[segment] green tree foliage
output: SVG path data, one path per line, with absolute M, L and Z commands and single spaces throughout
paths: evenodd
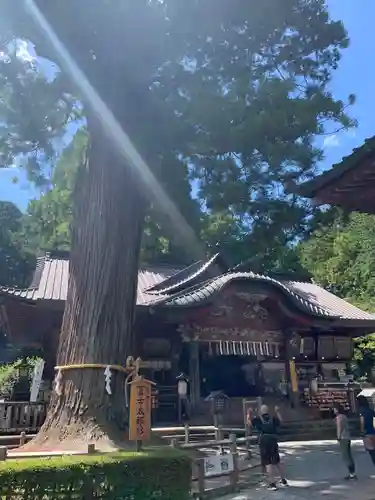
M 25 51 L 27 44 L 9 32 L 9 25 L 7 21 L 5 30 L 1 30 L 0 41 L 1 47 L 0 70 L 0 88 L 2 124 L 0 128 L 0 166 L 13 165 L 15 158 L 25 168 L 31 181 L 39 185 L 44 185 L 46 180 L 43 169 L 49 162 L 55 163 L 56 157 L 56 144 L 63 138 L 67 125 L 78 117 L 80 110 L 74 97 L 65 90 L 67 83 L 66 77 L 53 66 L 48 69 L 54 74 L 52 78 L 46 75 L 42 62 L 36 63 Z
M 262 267 L 271 268 L 290 258 L 290 244 L 308 228 L 312 207 L 284 193 L 283 184 L 312 175 L 317 160 L 322 159 L 322 152 L 314 142 L 315 137 L 326 132 L 326 125 L 337 125 L 337 129 L 349 127 L 355 123 L 345 113 L 346 103 L 333 98 L 328 87 L 332 72 L 338 65 L 342 50 L 349 44 L 342 22 L 330 20 L 324 1 L 318 0 L 268 0 L 261 5 L 241 0 L 232 3 L 230 8 L 225 0 L 203 0 L 188 3 L 181 1 L 163 2 L 164 12 L 160 13 L 155 2 L 130 6 L 131 18 L 140 18 L 148 27 L 148 40 L 140 44 L 133 26 L 129 26 L 126 42 L 138 39 L 126 61 L 117 60 L 117 65 L 134 66 L 129 86 L 145 75 L 148 68 L 140 66 L 137 50 L 147 50 L 153 63 L 160 68 L 151 77 L 152 102 L 162 103 L 163 107 L 173 111 L 173 115 L 167 113 L 170 123 L 163 123 L 176 151 L 188 162 L 191 178 L 195 180 L 200 201 L 214 219 L 223 212 L 231 219 L 230 230 L 236 225 L 234 241 L 216 241 L 242 259 L 256 255 L 258 260 L 267 255 L 268 262 Z M 20 67 L 12 55 L 10 67 L 4 75 L 11 99 L 16 100 L 21 90 L 10 83 L 12 75 L 21 73 L 28 98 L 18 103 L 13 114 L 29 121 L 33 115 L 33 133 L 25 123 L 27 143 L 38 154 L 30 169 L 35 174 L 36 160 L 53 157 L 53 143 L 77 111 L 76 101 L 64 73 L 58 72 L 52 83 L 43 79 L 43 74 Z M 21 34 L 32 39 L 40 53 L 53 59 L 50 51 L 31 27 L 16 23 Z M 98 56 L 108 59 L 108 33 L 102 30 L 106 40 L 99 48 L 99 37 L 87 39 L 96 55 L 96 65 L 100 64 Z M 161 178 L 169 179 L 176 158 L 164 146 Z M 6 152 L 29 154 L 26 146 L 18 140 L 7 140 Z M 105 28 L 104 17 L 98 16 L 102 4 L 98 2 L 96 14 L 91 14 L 90 22 L 93 32 L 96 21 Z M 160 106 L 150 105 L 150 99 L 142 99 L 140 86 L 137 91 L 138 102 L 147 102 L 149 114 L 160 112 Z M 50 20 L 57 22 L 53 11 L 41 0 L 37 3 Z M 111 13 L 109 8 L 104 16 L 121 15 L 121 6 Z M 28 109 L 30 100 L 38 104 L 38 112 Z M 45 115 L 53 121 L 52 128 L 44 119 Z M 156 38 L 159 42 L 151 49 L 150 42 Z M 63 26 L 58 26 L 58 34 L 64 35 Z M 68 49 L 75 41 L 70 36 Z M 208 19 L 206 12 L 216 13 Z M 50 112 L 43 113 L 44 106 Z
M 79 167 L 84 163 L 88 137 L 86 129 L 82 127 L 74 136 L 69 144 L 63 151 L 52 174 L 51 183 L 45 186 L 40 198 L 30 201 L 23 222 L 22 236 L 26 246 L 31 252 L 57 250 L 70 251 L 71 243 L 71 227 L 73 211 L 73 195 L 75 180 Z M 173 237 L 169 237 L 158 221 L 157 216 L 150 206 L 144 225 L 141 261 L 151 263 L 184 263 L 183 258 L 177 242 L 173 242 Z M 186 169 L 180 169 L 178 164 L 163 181 L 163 187 L 169 193 L 174 193 L 178 201 L 178 205 L 184 216 L 195 229 L 199 231 L 200 219 L 200 212 L 198 203 L 191 198 L 190 187 Z M 45 178 L 43 184 L 47 184 Z
M 333 210 L 334 220 L 327 224 L 319 224 L 308 240 L 299 245 L 299 250 L 302 264 L 309 270 L 318 283 L 357 306 L 367 311 L 375 313 L 375 257 L 373 249 L 375 248 L 375 216 L 361 213 L 353 213 L 349 215 L 344 215 L 337 210 Z M 360 375 L 369 375 L 375 360 L 375 334 L 359 338 L 356 342 L 355 359 L 358 365 L 358 371 Z
M 0 367 L 0 397 L 2 398 L 11 399 L 12 397 L 13 390 L 18 384 L 20 379 L 19 370 L 21 366 L 27 369 L 27 374 L 29 381 L 30 386 L 31 384 L 35 365 L 39 362 L 41 358 L 36 356 L 34 357 L 27 357 L 19 358 L 12 362 L 3 364 Z
M 371 334 L 364 337 L 360 337 L 355 340 L 354 361 L 355 359 L 357 370 L 357 375 L 362 377 L 363 376 L 367 377 L 370 380 L 372 380 L 372 370 L 375 364 L 375 334 Z
M 261 273 L 268 274 L 275 272 L 306 274 L 305 270 L 301 264 L 296 246 L 287 241 L 282 233 L 270 235 L 275 228 L 267 232 L 258 227 L 251 232 L 249 228 L 242 224 L 231 213 L 219 212 L 202 214 L 203 220 L 201 234 L 202 238 L 212 249 L 216 248 L 224 253 L 230 266 L 238 266 L 243 270 L 250 270 Z
M 355 213 L 346 216 L 339 214 L 331 224 L 322 226 L 314 231 L 308 240 L 300 245 L 300 254 L 302 263 L 312 274 L 318 282 L 340 296 L 353 300 L 367 310 L 375 310 L 374 292 L 375 288 L 375 257 L 373 253 L 375 242 L 375 217 L 367 214 Z
M 7 286 L 21 287 L 26 285 L 31 274 L 34 261 L 31 255 L 25 251 L 22 245 L 22 241 L 19 236 L 22 225 L 22 213 L 13 203 L 2 201 L 0 203 L 0 285 Z
M 84 161 L 84 157 L 87 144 L 87 134 L 83 129 L 76 133 L 71 142 L 63 152 L 52 174 L 51 185 L 46 188 L 44 193 L 37 199 L 30 201 L 24 218 L 23 233 L 26 245 L 34 251 L 63 250 L 70 250 L 71 240 L 70 228 L 72 220 L 72 196 L 76 174 L 79 167 Z
M 251 257 L 258 266 L 266 270 L 298 261 L 290 245 L 308 229 L 313 207 L 292 196 L 286 195 L 283 187 L 291 181 L 312 176 L 317 161 L 322 158 L 322 151 L 316 147 L 315 136 L 326 133 L 326 123 L 336 123 L 338 129 L 355 124 L 345 113 L 345 103 L 333 98 L 328 89 L 330 78 L 340 59 L 340 50 L 348 45 L 348 40 L 341 23 L 330 21 L 324 1 L 273 1 L 258 3 L 232 2 L 233 10 L 223 6 L 225 2 L 215 2 L 213 22 L 208 26 L 204 16 L 196 28 L 210 34 L 200 55 L 196 42 L 191 48 L 191 58 L 194 62 L 194 71 L 182 73 L 180 77 L 184 90 L 179 107 L 186 120 L 198 122 L 193 152 L 190 156 L 192 164 L 192 177 L 198 182 L 199 194 L 213 220 L 226 218 L 230 220 L 228 228 L 235 236 L 235 240 L 225 237 L 220 243 L 242 259 Z M 214 23 L 225 7 L 226 11 L 225 27 Z M 191 10 L 197 14 L 202 5 L 211 2 L 197 2 Z

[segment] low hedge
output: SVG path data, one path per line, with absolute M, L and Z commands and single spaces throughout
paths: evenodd
M 128 453 L 122 452 L 99 455 L 73 456 L 66 456 L 62 457 L 9 460 L 0 464 L 0 497 L 9 500 L 54 500 L 73 499 L 138 500 L 158 499 L 163 500 L 186 500 L 190 497 L 191 477 L 191 460 L 185 455 L 178 451 L 161 448 L 152 451 L 140 453 Z

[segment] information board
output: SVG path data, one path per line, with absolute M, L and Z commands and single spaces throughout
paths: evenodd
M 204 469 L 206 477 L 210 477 L 232 472 L 234 468 L 233 454 L 227 454 L 225 455 L 215 455 L 204 458 Z

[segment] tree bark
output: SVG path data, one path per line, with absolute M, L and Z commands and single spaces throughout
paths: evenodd
M 75 209 L 69 275 L 69 287 L 59 344 L 57 365 L 86 364 L 115 364 L 124 366 L 128 356 L 136 356 L 133 325 L 141 238 L 144 215 L 144 199 L 141 195 L 138 182 L 133 171 L 124 165 L 124 161 L 103 138 L 103 134 L 95 120 L 89 124 L 90 142 L 85 165 L 79 171 L 75 193 Z M 74 369 L 63 371 L 63 393 L 60 397 L 53 393 L 46 421 L 36 439 L 30 444 L 28 448 L 74 448 L 89 442 L 96 442 L 99 448 L 120 447 L 126 439 L 127 411 L 125 404 L 125 374 L 112 371 L 112 395 L 106 394 L 104 369 Z

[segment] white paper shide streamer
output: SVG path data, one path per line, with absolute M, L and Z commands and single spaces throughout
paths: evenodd
M 55 393 L 59 396 L 63 395 L 62 394 L 62 371 L 60 368 L 57 372 L 55 379 Z
M 107 366 L 104 371 L 105 379 L 105 388 L 106 392 L 110 395 L 112 395 L 111 382 L 112 376 L 112 372 L 110 366 Z

